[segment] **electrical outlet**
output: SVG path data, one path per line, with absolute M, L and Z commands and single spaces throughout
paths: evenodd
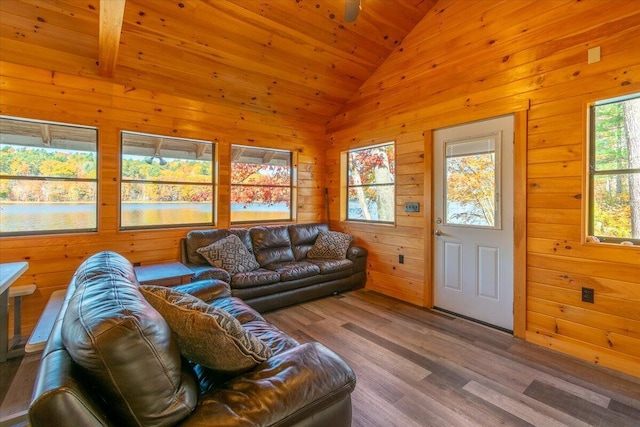
M 403 254 L 399 254 L 399 262 L 400 264 L 404 264 L 404 256 Z
M 594 290 L 595 289 L 582 287 L 582 301 L 585 302 L 590 303 L 594 303 Z

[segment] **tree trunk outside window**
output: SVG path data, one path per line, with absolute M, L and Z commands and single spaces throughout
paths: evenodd
M 637 98 L 623 103 L 623 109 L 629 150 L 628 151 L 629 169 L 640 169 L 640 98 Z M 631 211 L 631 225 L 632 237 L 635 239 L 640 239 L 640 177 L 637 173 L 630 176 L 629 189 L 629 200 Z

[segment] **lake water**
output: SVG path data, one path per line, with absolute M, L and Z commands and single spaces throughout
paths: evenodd
M 96 206 L 91 204 L 41 203 L 37 204 L 31 203 L 24 204 L 16 203 L 1 203 L 0 208 L 0 233 L 14 233 L 59 230 L 90 230 L 96 228 Z M 212 216 L 212 205 L 208 203 L 127 203 L 122 205 L 122 224 L 126 227 L 155 226 L 170 224 L 197 224 L 210 223 Z
M 92 204 L 42 203 L 0 203 L 0 233 L 20 233 L 48 231 L 91 230 L 96 228 L 96 207 Z M 212 223 L 212 205 L 208 203 L 173 203 L 126 203 L 122 205 L 122 227 L 133 227 L 158 226 L 176 224 L 183 225 Z M 232 204 L 231 221 L 289 220 L 289 211 L 286 204 L 265 205 L 257 204 L 242 205 Z

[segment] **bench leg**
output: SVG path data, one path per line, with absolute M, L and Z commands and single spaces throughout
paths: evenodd
M 7 360 L 8 346 L 8 290 L 1 293 L 0 296 L 0 362 L 4 362 Z
M 19 356 L 24 354 L 24 350 L 22 341 L 21 328 L 21 322 L 22 296 L 17 296 L 13 298 L 14 300 L 14 334 L 12 339 L 8 347 L 8 358 Z

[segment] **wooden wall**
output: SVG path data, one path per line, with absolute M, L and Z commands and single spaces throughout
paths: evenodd
M 99 163 L 99 220 L 97 233 L 20 237 L 4 237 L 0 239 L 0 262 L 29 261 L 29 269 L 16 285 L 34 283 L 38 286 L 35 294 L 23 299 L 23 334 L 28 334 L 34 326 L 51 292 L 65 288 L 78 265 L 91 254 L 103 250 L 112 250 L 122 253 L 131 261 L 146 264 L 179 260 L 179 240 L 187 234 L 188 228 L 146 231 L 118 231 L 120 131 L 126 130 L 215 141 L 219 155 L 218 216 L 217 225 L 222 228 L 229 226 L 229 182 L 230 144 L 241 144 L 292 150 L 297 153 L 298 181 L 297 222 L 323 221 L 325 212 L 324 181 L 324 127 L 289 120 L 285 118 L 236 110 L 215 104 L 200 102 L 66 74 L 0 62 L 0 114 L 11 116 L 94 126 L 98 127 Z
M 355 235 L 370 251 L 367 288 L 419 305 L 431 306 L 431 224 L 430 133 L 432 129 L 496 116 L 529 107 L 526 125 L 526 206 L 517 225 L 527 230 L 526 250 L 522 263 L 523 309 L 515 321 L 524 327 L 520 334 L 527 340 L 635 375 L 640 375 L 640 248 L 585 244 L 583 232 L 584 209 L 586 104 L 591 101 L 640 91 L 640 9 L 636 0 L 537 0 L 523 1 L 441 0 L 358 92 L 328 126 L 327 181 L 331 198 L 331 224 Z M 347 149 L 395 139 L 397 154 L 397 226 L 376 226 L 338 222 L 339 214 L 339 161 L 341 152 Z M 405 214 L 401 208 L 406 201 L 420 201 L 425 208 L 419 213 Z M 581 303 L 581 286 L 595 288 L 595 304 Z M 601 46 L 602 61 L 588 65 L 587 49 Z M 398 264 L 399 253 L 405 254 L 405 264 Z
M 36 295 L 25 298 L 24 333 L 30 332 L 51 291 L 65 288 L 74 270 L 89 254 L 106 249 L 122 252 L 133 262 L 149 263 L 178 260 L 178 241 L 188 230 L 118 232 L 119 131 L 128 130 L 217 141 L 219 154 L 218 226 L 229 226 L 229 146 L 233 143 L 292 149 L 299 152 L 298 222 L 324 221 L 324 187 L 329 188 L 331 226 L 355 234 L 357 243 L 370 249 L 367 287 L 418 305 L 431 305 L 431 218 L 430 131 L 435 128 L 487 118 L 529 107 L 527 123 L 526 212 L 522 220 L 528 237 L 524 262 L 526 309 L 516 323 L 526 325 L 522 335 L 528 340 L 625 372 L 640 375 L 640 249 L 584 244 L 582 231 L 586 102 L 640 91 L 640 11 L 637 0 L 491 0 L 441 0 L 326 128 L 279 116 L 266 116 L 218 105 L 113 84 L 109 82 L 0 62 L 0 114 L 97 126 L 99 130 L 100 164 L 100 208 L 99 233 L 0 239 L 0 262 L 28 260 L 31 268 L 17 284 L 36 283 Z M 340 153 L 348 148 L 395 140 L 397 157 L 397 219 L 395 227 L 340 222 Z M 580 303 L 580 287 L 595 288 L 596 304 Z M 587 65 L 587 49 L 600 45 L 603 60 Z M 408 201 L 421 202 L 422 212 L 407 214 L 400 208 Z M 405 264 L 398 264 L 398 253 L 405 255 Z

